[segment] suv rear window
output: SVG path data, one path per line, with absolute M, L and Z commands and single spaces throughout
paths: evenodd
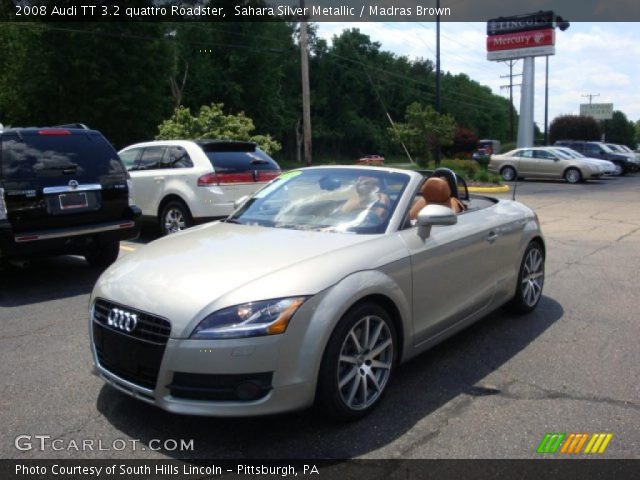
M 100 176 L 107 174 L 125 173 L 123 167 L 115 150 L 102 136 L 96 133 L 88 133 L 64 135 L 43 135 L 28 133 L 19 134 L 11 132 L 2 135 L 2 174 L 5 180 L 44 178 L 52 178 L 71 175 L 79 179 L 85 178 L 95 180 Z
M 257 170 L 262 171 L 279 171 L 280 169 L 277 163 L 264 152 L 258 148 L 253 151 L 220 151 L 219 146 L 209 150 L 206 145 L 202 145 L 201 147 L 212 164 L 217 173 L 238 173 Z

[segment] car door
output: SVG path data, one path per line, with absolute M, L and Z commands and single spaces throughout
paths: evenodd
M 563 172 L 563 163 L 560 158 L 549 151 L 537 149 L 532 151 L 536 160 L 536 175 L 542 177 L 561 177 Z
M 133 170 L 130 173 L 134 181 L 134 200 L 141 209 L 144 216 L 157 216 L 159 203 L 163 197 L 164 191 L 164 177 L 160 169 L 163 163 L 166 152 L 166 146 L 150 146 L 144 147 L 139 159 Z
M 529 149 L 523 149 L 518 152 L 520 158 L 519 165 L 519 176 L 526 176 L 530 177 L 538 175 L 537 174 L 536 166 L 537 168 L 536 159 L 534 156 L 533 150 Z
M 416 346 L 482 310 L 490 304 L 500 283 L 501 271 L 505 270 L 505 261 L 501 256 L 501 251 L 513 238 L 503 228 L 504 221 L 496 209 L 487 208 L 460 214 L 456 225 L 433 227 L 429 237 L 424 240 L 418 236 L 417 227 L 407 228 L 399 233 L 408 250 L 411 260 L 413 287 L 412 295 L 414 330 L 414 342 Z

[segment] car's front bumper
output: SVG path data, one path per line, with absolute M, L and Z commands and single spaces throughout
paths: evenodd
M 120 391 L 170 412 L 181 414 L 211 416 L 250 416 L 272 414 L 306 408 L 314 402 L 319 352 L 307 351 L 302 347 L 308 317 L 302 312 L 293 319 L 285 334 L 240 339 L 204 340 L 170 338 L 158 354 L 160 358 L 156 378 L 147 384 L 128 374 L 135 370 L 148 370 L 149 365 L 142 365 L 144 345 L 138 350 L 133 339 L 90 319 L 91 348 L 93 360 L 93 373 Z M 105 353 L 105 344 L 101 336 L 105 333 L 114 341 L 124 340 L 113 357 Z M 138 367 L 129 370 L 124 362 L 138 363 Z M 113 360 L 121 354 L 126 360 Z

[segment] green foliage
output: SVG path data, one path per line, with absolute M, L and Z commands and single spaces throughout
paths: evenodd
M 447 168 L 457 172 L 465 178 L 473 178 L 478 172 L 482 170 L 481 166 L 477 162 L 470 160 L 446 159 L 441 162 L 441 166 Z
M 549 135 L 551 144 L 558 140 L 600 140 L 601 132 L 598 122 L 591 117 L 574 115 L 563 115 L 555 118 L 551 123 L 549 130 Z
M 612 143 L 626 145 L 631 148 L 635 148 L 635 126 L 633 122 L 629 121 L 624 113 L 620 111 L 614 111 L 611 119 L 605 121 L 606 141 Z
M 255 129 L 253 121 L 242 112 L 236 115 L 224 115 L 223 110 L 223 104 L 213 104 L 200 107 L 198 116 L 193 116 L 189 108 L 183 107 L 178 107 L 170 118 L 162 122 L 158 127 L 157 140 L 186 139 L 223 139 L 253 141 L 266 153 L 271 154 L 281 149 L 281 145 L 268 135 L 250 135 Z
M 455 129 L 455 120 L 449 115 L 439 115 L 431 105 L 424 106 L 419 103 L 415 102 L 408 106 L 405 115 L 405 123 L 397 123 L 395 129 L 389 129 L 389 135 L 398 135 L 413 154 L 419 163 L 426 164 L 432 152 L 439 146 L 445 147 L 453 145 Z
M 170 66 L 169 46 L 164 37 L 164 26 L 159 23 L 139 23 L 89 22 L 81 24 L 44 22 L 36 23 L 4 24 L 0 29 L 0 42 L 5 52 L 12 52 L 0 58 L 0 111 L 3 115 L 2 122 L 18 126 L 41 125 L 81 122 L 100 130 L 117 146 L 121 147 L 133 141 L 148 139 L 158 122 L 170 111 L 171 104 L 166 73 Z M 140 41 L 140 37 L 157 37 L 158 41 Z M 127 37 L 136 36 L 136 40 Z

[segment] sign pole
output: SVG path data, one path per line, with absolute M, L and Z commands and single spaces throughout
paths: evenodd
M 534 57 L 524 57 L 522 84 L 521 89 L 520 110 L 517 145 L 518 148 L 530 147 L 534 146 L 534 86 L 535 68 Z

